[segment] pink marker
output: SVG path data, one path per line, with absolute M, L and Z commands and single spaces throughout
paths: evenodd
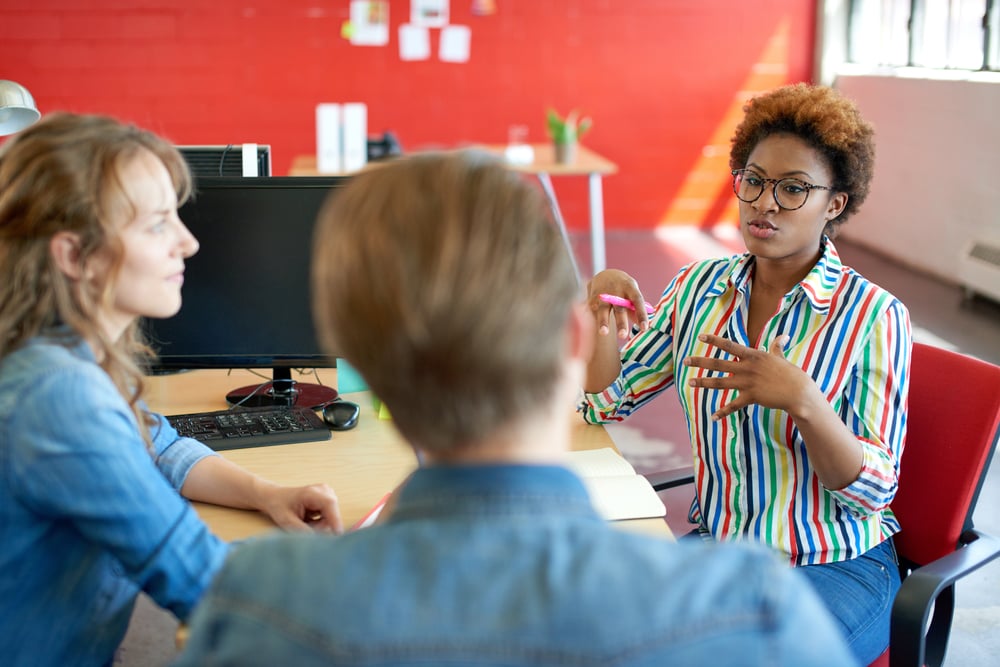
M 620 297 L 611 294 L 603 293 L 598 296 L 601 300 L 614 306 L 624 307 L 635 312 L 635 305 L 631 300 Z M 647 314 L 652 314 L 655 310 L 651 303 L 645 302 L 645 307 Z

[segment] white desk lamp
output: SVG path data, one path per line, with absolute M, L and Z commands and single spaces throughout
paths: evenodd
M 26 88 L 16 82 L 8 80 L 0 80 L 0 136 L 13 134 L 30 125 L 40 118 L 40 113 L 31 95 Z

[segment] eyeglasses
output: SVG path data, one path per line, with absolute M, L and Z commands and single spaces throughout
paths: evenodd
M 805 205 L 811 190 L 833 190 L 832 187 L 811 184 L 794 178 L 772 179 L 762 177 L 752 170 L 746 169 L 740 169 L 731 171 L 734 178 L 733 183 L 733 191 L 739 199 L 747 203 L 753 203 L 761 196 L 767 184 L 773 184 L 773 195 L 778 206 L 785 210 L 796 210 Z

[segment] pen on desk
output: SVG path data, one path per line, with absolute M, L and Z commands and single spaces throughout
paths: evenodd
M 381 513 L 392 494 L 392 491 L 384 495 L 372 508 L 368 513 L 354 524 L 350 530 L 353 531 L 373 525 Z
M 631 300 L 620 297 L 611 294 L 603 293 L 598 296 L 601 300 L 614 306 L 624 307 L 635 312 L 635 305 Z M 647 314 L 652 314 L 655 309 L 650 303 L 644 302 L 645 307 Z

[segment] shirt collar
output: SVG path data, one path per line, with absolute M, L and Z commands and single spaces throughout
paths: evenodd
M 818 261 L 806 276 L 793 290 L 802 290 L 814 310 L 822 314 L 829 310 L 835 288 L 842 273 L 843 265 L 838 253 L 831 239 L 825 235 L 821 242 L 823 251 Z M 722 274 L 708 292 L 709 297 L 719 297 L 730 289 L 746 292 L 755 262 L 755 257 L 748 252 L 740 256 L 734 257 L 732 269 Z
M 434 515 L 485 514 L 508 514 L 515 513 L 575 515 L 598 518 L 583 483 L 577 475 L 565 467 L 553 465 L 500 465 L 434 465 L 418 469 L 407 481 L 400 493 L 397 507 L 391 517 L 401 519 Z
M 91 347 L 76 331 L 65 325 L 59 325 L 44 330 L 37 335 L 27 341 L 26 345 L 55 345 L 65 348 L 74 356 L 86 361 L 96 362 L 96 355 Z

